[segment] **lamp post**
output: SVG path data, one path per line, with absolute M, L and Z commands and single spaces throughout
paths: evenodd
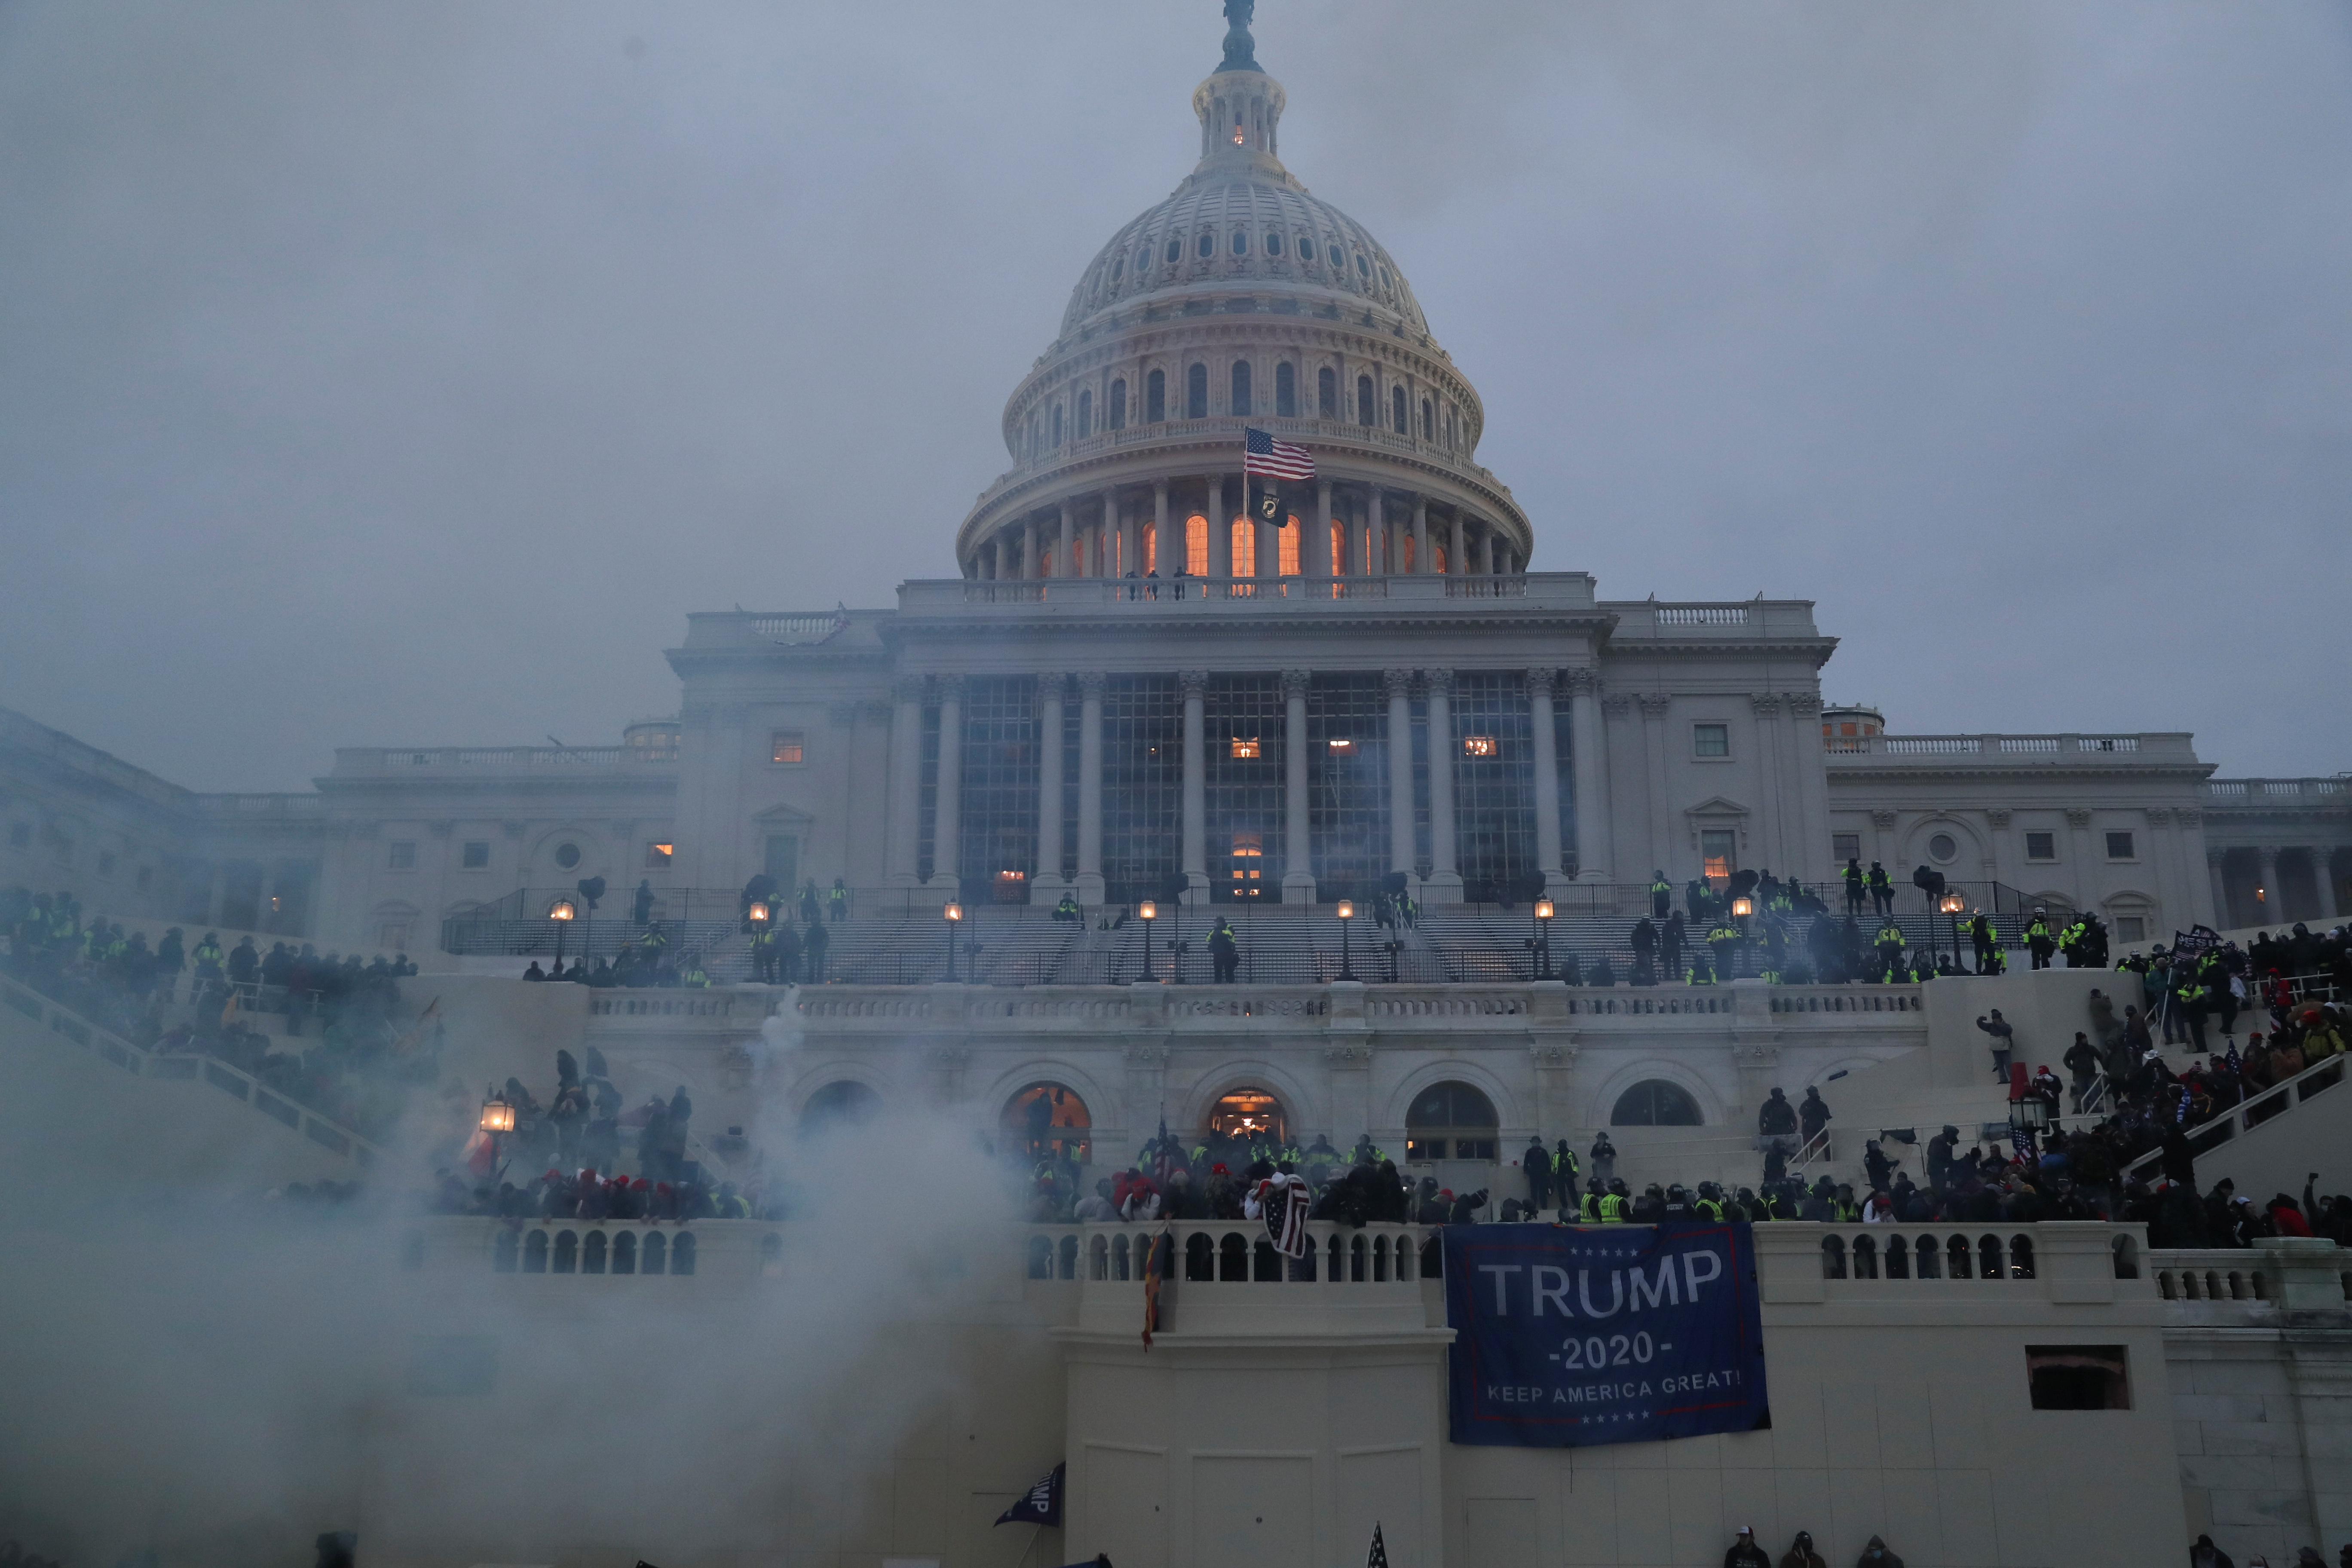
M 1539 934 L 1533 940 L 1538 954 L 1538 979 L 1548 980 L 1552 978 L 1549 942 L 1549 927 L 1556 912 L 1553 901 L 1547 897 L 1536 900 L 1532 907 L 1532 921 L 1539 929 Z
M 1732 917 L 1736 923 L 1741 941 L 1735 944 L 1733 963 L 1735 971 L 1744 953 L 1746 945 L 1746 923 L 1754 911 L 1754 903 L 1750 896 L 1741 895 L 1732 899 L 1730 908 Z
M 956 935 L 965 912 L 960 902 L 949 901 L 943 909 L 947 935 L 947 965 L 946 981 L 951 984 L 959 982 L 956 968 Z
M 478 1122 L 479 1129 L 488 1135 L 492 1152 L 493 1180 L 497 1179 L 499 1169 L 499 1139 L 500 1134 L 512 1131 L 515 1125 L 515 1108 L 491 1086 L 487 1090 Z
M 755 900 L 746 909 L 745 917 L 751 929 L 755 974 L 761 983 L 768 984 L 772 950 L 767 940 L 769 924 L 772 911 L 766 900 Z
M 2024 1086 L 2023 1067 L 2019 1065 L 2013 1067 L 2011 1095 L 2009 1110 L 2009 1121 L 2013 1132 L 2024 1134 L 2028 1148 L 2038 1148 L 2038 1137 L 2050 1130 L 2053 1121 L 2051 1104 L 2040 1093 L 2028 1090 Z
M 557 939 L 555 967 L 560 976 L 562 967 L 565 937 L 570 924 L 577 916 L 577 907 L 572 900 L 560 898 L 551 904 L 548 912 L 548 919 L 556 924 Z
M 1947 891 L 1938 901 L 1937 908 L 1949 918 L 1953 948 L 1953 963 L 1957 971 L 1959 947 L 1959 935 L 1958 916 L 1965 910 L 1966 899 L 1956 891 Z
M 1343 944 L 1342 967 L 1337 978 L 1341 981 L 1355 982 L 1359 978 L 1352 973 L 1351 960 L 1351 933 L 1355 907 L 1351 900 L 1342 899 L 1337 903 L 1337 915 L 1342 926 Z
M 1157 906 L 1154 900 L 1146 900 L 1139 902 L 1137 909 L 1138 916 L 1144 923 L 1143 970 L 1140 979 L 1144 981 L 1156 981 L 1153 954 L 1153 925 L 1157 916 Z

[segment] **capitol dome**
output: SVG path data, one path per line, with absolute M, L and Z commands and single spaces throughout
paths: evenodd
M 1473 459 L 1485 418 L 1476 392 L 1435 341 L 1401 267 L 1362 226 L 1308 191 L 1277 155 L 1285 89 L 1257 65 L 1246 29 L 1229 32 L 1225 62 L 1192 95 L 1202 139 L 1199 163 L 1171 195 L 1122 226 L 1089 262 L 1073 291 L 1057 336 L 1007 401 L 1002 432 L 1014 466 L 982 496 L 957 536 L 962 574 L 984 580 L 1137 575 L 1234 577 L 1511 574 L 1525 570 L 1532 532 L 1507 489 Z M 1244 432 L 1255 427 L 1313 453 L 1315 479 L 1283 488 L 1274 521 L 1245 516 L 1265 484 L 1240 473 Z

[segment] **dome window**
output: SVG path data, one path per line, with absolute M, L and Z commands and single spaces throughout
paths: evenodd
M 1377 405 L 1373 383 L 1370 375 L 1359 375 L 1357 385 L 1358 422 L 1362 426 L 1372 426 L 1376 422 L 1376 411 Z
M 1136 261 L 1136 267 L 1139 279 L 1149 270 L 1150 251 L 1149 246 L 1139 248 Z
M 1297 414 L 1297 381 L 1296 367 L 1286 360 L 1276 364 L 1275 411 L 1276 417 L 1295 417 Z
M 1245 256 L 1248 251 L 1248 234 L 1243 230 L 1235 230 L 1232 237 L 1232 251 L 1235 257 Z
M 1362 254 L 1359 253 L 1355 258 L 1356 268 L 1360 277 L 1370 278 L 1370 265 L 1367 259 Z
M 1283 252 L 1283 237 L 1277 232 L 1269 232 L 1265 238 L 1265 244 L 1266 254 L 1271 257 L 1280 257 Z
M 1145 423 L 1157 424 L 1166 419 L 1166 377 L 1163 370 L 1154 369 L 1149 373 L 1146 382 Z
M 1335 244 L 1328 247 L 1329 263 L 1335 267 L 1343 267 L 1344 263 L 1342 253 L 1339 247 Z
M 1398 385 L 1391 388 L 1391 423 L 1394 433 L 1401 436 L 1409 435 L 1408 399 L 1404 387 Z M 1060 444 L 1057 427 L 1055 446 Z
M 1053 406 L 1050 418 L 1051 444 L 1053 447 L 1059 448 L 1063 443 L 1063 411 L 1061 405 L 1057 404 Z
M 1384 266 L 1377 269 L 1379 283 L 1382 289 L 1387 289 L 1390 286 L 1390 277 Z
M 1076 432 L 1078 438 L 1084 439 L 1092 434 L 1093 406 L 1093 395 L 1090 389 L 1081 389 L 1076 401 Z
M 1123 430 L 1127 424 L 1128 385 L 1123 377 L 1113 381 L 1109 392 L 1106 426 L 1112 431 Z
M 1201 419 L 1208 416 L 1208 374 L 1205 365 L 1197 363 L 1188 367 L 1187 374 L 1185 418 Z
M 1328 366 L 1318 370 L 1318 415 L 1326 420 L 1338 418 L 1337 381 L 1335 371 Z
M 1204 259 L 1213 258 L 1215 248 L 1214 234 L 1205 231 L 1198 236 L 1196 249 L 1199 258 Z
M 1231 393 L 1229 412 L 1236 416 L 1246 416 L 1253 413 L 1252 367 L 1247 360 L 1236 360 L 1231 366 Z
M 1172 266 L 1178 263 L 1181 257 L 1181 242 L 1180 238 L 1171 238 L 1167 243 L 1165 259 L 1167 264 Z
M 1125 264 L 1123 256 L 1115 261 L 1111 273 L 1111 281 L 1115 286 L 1123 277 Z

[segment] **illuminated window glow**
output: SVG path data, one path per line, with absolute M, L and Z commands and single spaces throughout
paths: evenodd
M 801 764 L 804 760 L 804 731 L 774 731 L 772 738 L 772 763 L 778 764 Z
M 1258 758 L 1261 754 L 1259 740 L 1255 737 L 1245 738 L 1234 737 L 1230 742 L 1230 755 L 1235 758 Z
M 1496 738 L 1489 735 L 1467 735 L 1463 738 L 1463 752 L 1465 756 L 1481 758 L 1493 757 L 1500 754 Z

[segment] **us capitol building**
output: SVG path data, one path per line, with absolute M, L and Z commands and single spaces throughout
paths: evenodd
M 1773 1088 L 1825 1087 L 1838 1115 L 1823 1171 L 1850 1174 L 1879 1128 L 1997 1134 L 2008 1110 L 1970 1019 L 2002 1006 L 2028 1061 L 2056 1060 L 2109 973 L 2065 970 L 1903 984 L 1563 985 L 1554 964 L 1622 963 L 1650 888 L 1765 870 L 1836 892 L 1844 862 L 1884 863 L 1913 946 L 1953 945 L 1952 918 L 1911 884 L 1922 866 L 2011 933 L 2032 905 L 2101 913 L 2124 949 L 2188 928 L 2333 921 L 2352 895 L 2352 799 L 2339 779 L 2214 779 L 2185 733 L 1900 734 L 1877 709 L 1823 700 L 1834 644 L 1804 600 L 1609 600 L 1585 573 L 1537 570 L 1538 524 L 1476 457 L 1485 412 L 1390 253 L 1280 161 L 1285 98 L 1232 7 L 1224 62 L 1192 91 L 1199 162 L 1083 267 L 1060 327 L 1003 410 L 1010 463 L 954 531 L 955 574 L 903 583 L 894 607 L 697 613 L 672 650 L 680 706 L 600 747 L 350 747 L 310 793 L 202 795 L 0 710 L 0 883 L 73 890 L 91 915 L 415 959 L 403 996 L 443 1021 L 451 1101 L 512 1073 L 544 1091 L 556 1049 L 598 1052 L 631 1104 L 691 1089 L 697 1162 L 718 1179 L 829 1116 L 908 1106 L 979 1135 L 1016 1138 L 1040 1096 L 1091 1187 L 1159 1126 L 1375 1140 L 1414 1178 L 1517 1195 L 1521 1146 L 1611 1133 L 1631 1181 L 1757 1180 L 1756 1110 Z M 1310 1279 L 1267 1274 L 1232 1226 L 1185 1225 L 1166 1331 L 1146 1352 L 1135 1226 L 980 1226 L 926 1255 L 933 1294 L 891 1308 L 961 1346 L 962 1390 L 847 1479 L 794 1469 L 772 1427 L 794 1396 L 789 1344 L 707 1390 L 706 1431 L 727 1436 L 673 1495 L 578 1500 L 533 1478 L 550 1427 L 542 1351 L 653 1310 L 674 1342 L 761 1344 L 783 1300 L 873 1260 L 792 1223 L 696 1223 L 698 1267 L 658 1273 L 649 1222 L 418 1222 L 369 1279 L 403 1324 L 377 1350 L 394 1384 L 350 1470 L 286 1480 L 326 1527 L 360 1517 L 367 1562 L 442 1568 L 489 1562 L 1035 1568 L 1107 1552 L 1118 1568 L 1359 1563 L 1376 1521 L 1399 1568 L 1714 1563 L 1746 1521 L 1775 1553 L 1801 1527 L 1838 1563 L 1880 1534 L 1913 1565 L 2170 1561 L 2198 1530 L 2278 1562 L 2352 1532 L 2339 1459 L 2352 1409 L 2347 1270 L 2318 1242 L 2234 1254 L 2156 1253 L 2134 1226 L 1870 1226 L 1906 1259 L 1864 1273 L 1863 1226 L 1757 1226 L 1771 1428 L 1670 1443 L 1515 1451 L 1446 1440 L 1444 1305 L 1412 1227 L 1312 1226 Z M 352 1179 L 394 1157 L 216 1064 L 187 1084 L 58 1001 L 10 986 L 0 1028 L 12 1068 L 176 1130 L 213 1118 L 269 1181 Z M 842 894 L 823 984 L 750 984 L 740 894 L 757 875 Z M 2199 1169 L 2262 1196 L 2317 1166 L 2342 1184 L 2342 1089 L 2249 1127 Z M 697 992 L 518 984 L 526 962 L 613 953 L 656 921 L 717 982 Z M 1055 1463 L 1067 1464 L 1067 1515 L 1038 1542 L 989 1521 Z M 2042 1408 L 2030 1369 L 2063 1362 L 2112 1378 L 2107 1408 Z M 1245 428 L 1308 449 L 1315 471 L 1274 491 L 1242 468 Z M 1422 906 L 1417 930 L 1370 931 L 1370 900 L 1400 876 Z M 1212 986 L 1201 939 L 1220 916 L 1242 936 L 1238 983 Z M 583 1441 L 630 1435 L 571 1407 Z

